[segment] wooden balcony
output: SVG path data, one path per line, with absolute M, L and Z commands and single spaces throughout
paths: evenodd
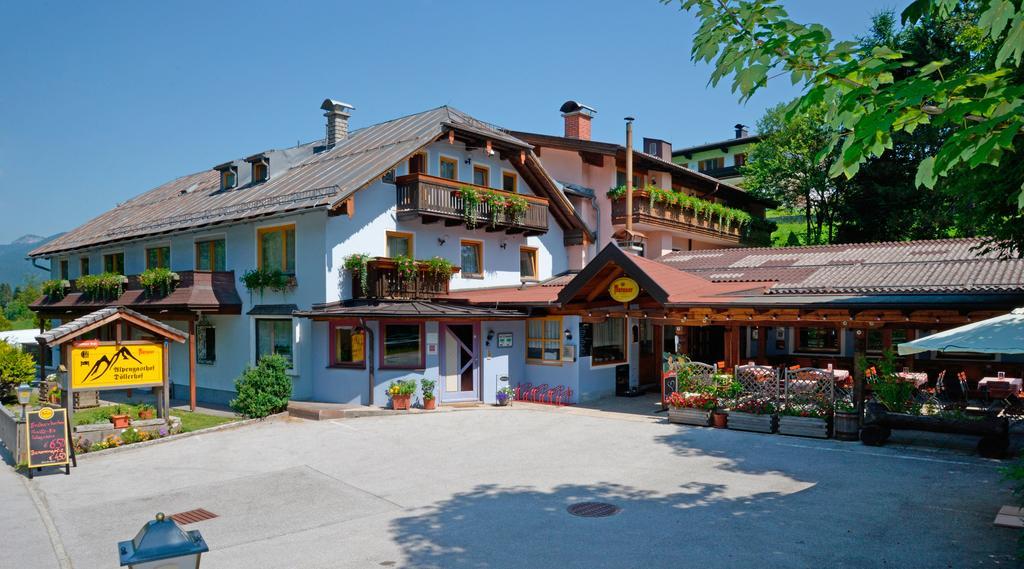
M 419 266 L 416 277 L 409 279 L 402 277 L 398 272 L 395 260 L 387 257 L 377 257 L 367 262 L 367 289 L 364 293 L 360 285 L 360 277 L 357 271 L 352 273 L 353 299 L 401 299 L 405 300 L 422 299 L 429 299 L 442 295 L 448 295 L 450 278 L 443 278 L 430 275 L 425 266 Z M 460 271 L 456 266 L 453 273 Z
M 491 217 L 490 206 L 484 200 L 477 204 L 472 215 L 475 227 L 494 232 L 503 231 L 510 234 L 521 233 L 528 235 L 539 235 L 548 232 L 548 201 L 543 198 L 512 193 L 423 174 L 411 174 L 397 178 L 397 215 L 400 220 L 420 218 L 423 223 L 432 223 L 440 221 L 449 226 L 466 224 L 463 208 L 463 200 L 458 190 L 464 187 L 472 188 L 480 192 L 489 192 L 503 196 L 517 196 L 528 201 L 528 207 L 521 219 L 515 220 L 509 218 L 504 210 Z
M 744 234 L 740 223 L 727 221 L 720 223 L 717 218 L 708 219 L 703 216 L 699 216 L 691 209 L 664 202 L 654 202 L 645 190 L 634 190 L 633 195 L 633 224 L 670 231 L 678 231 L 716 239 L 739 246 Z M 624 225 L 626 220 L 626 203 L 624 196 L 612 200 L 612 225 Z

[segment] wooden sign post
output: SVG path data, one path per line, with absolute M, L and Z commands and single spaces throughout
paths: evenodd
M 74 453 L 70 440 L 70 429 L 66 410 L 45 407 L 37 411 L 29 411 L 26 416 L 26 442 L 28 471 L 29 479 L 33 477 L 32 468 L 40 469 L 47 466 L 64 466 L 66 475 L 70 475 L 70 468 Z

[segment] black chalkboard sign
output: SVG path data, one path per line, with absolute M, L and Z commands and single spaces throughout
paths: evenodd
M 583 323 L 581 322 L 579 326 L 579 357 L 590 357 L 591 355 L 593 342 L 593 323 Z
M 69 464 L 69 446 L 66 409 L 43 408 L 38 411 L 27 412 L 27 427 L 26 431 L 28 455 L 28 465 L 29 469 L 46 466 L 65 465 Z

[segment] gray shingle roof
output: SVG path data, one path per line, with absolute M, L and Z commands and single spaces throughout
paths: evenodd
M 353 131 L 333 148 L 307 157 L 263 183 L 221 191 L 218 172 L 213 169 L 184 176 L 142 194 L 117 206 L 71 231 L 31 251 L 30 256 L 37 257 L 114 241 L 299 210 L 336 204 L 372 181 L 413 152 L 431 142 L 451 127 L 476 133 L 513 146 L 528 149 L 528 144 L 511 135 L 450 107 L 440 107 Z
M 779 248 L 745 248 L 669 253 L 658 260 L 668 265 L 718 282 L 742 282 L 773 281 L 766 294 L 871 294 L 1013 292 L 1024 291 L 1024 259 L 1000 259 L 998 252 L 980 253 L 981 239 L 951 239 L 942 240 Z
M 36 336 L 37 341 L 42 341 L 50 345 L 86 327 L 111 317 L 118 313 L 130 316 L 157 330 L 161 330 L 173 338 L 187 338 L 188 334 L 172 326 L 163 323 L 130 309 L 120 306 L 112 306 L 97 310 L 86 315 L 75 319 Z

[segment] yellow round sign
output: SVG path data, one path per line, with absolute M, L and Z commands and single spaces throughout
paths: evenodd
M 639 284 L 634 279 L 626 277 L 622 277 L 613 281 L 610 285 L 608 291 L 610 296 L 617 302 L 627 303 L 638 297 L 640 290 Z
M 53 409 L 49 407 L 44 407 L 39 410 L 38 416 L 39 414 L 40 419 L 45 420 L 49 420 L 53 417 L 54 413 Z

